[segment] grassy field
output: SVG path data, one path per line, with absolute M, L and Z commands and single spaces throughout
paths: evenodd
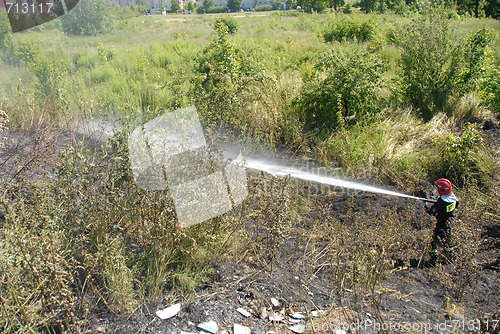
M 303 161 L 310 160 L 360 180 L 389 185 L 411 194 L 423 180 L 431 182 L 439 177 L 450 177 L 462 202 L 467 223 L 458 234 L 463 242 L 459 259 L 451 272 L 441 272 L 444 281 L 468 282 L 478 248 L 478 229 L 499 219 L 499 136 L 483 131 L 484 121 L 499 122 L 500 21 L 485 19 L 446 19 L 440 16 L 353 14 L 311 14 L 288 12 L 195 15 L 137 16 L 116 12 L 113 33 L 81 38 L 64 34 L 57 23 L 13 35 L 0 65 L 0 110 L 7 112 L 13 136 L 34 133 L 33 140 L 19 140 L 34 147 L 21 152 L 2 151 L 1 169 L 15 160 L 22 168 L 0 188 L 0 211 L 6 215 L 0 229 L 0 330 L 7 333 L 76 332 L 96 305 L 114 314 L 133 314 L 146 302 L 157 301 L 166 295 L 187 297 L 214 274 L 213 264 L 230 255 L 249 252 L 266 263 L 297 224 L 313 221 L 311 240 L 330 247 L 335 280 L 340 290 L 354 284 L 374 293 L 389 267 L 384 258 L 395 255 L 408 260 L 425 252 L 429 238 L 421 231 L 414 235 L 415 217 L 395 217 L 395 211 L 375 212 L 366 222 L 348 209 L 339 220 L 326 214 L 314 219 L 316 212 L 324 212 L 332 193 L 309 198 L 304 193 L 287 193 L 288 181 L 271 179 L 271 192 L 259 191 L 260 177 L 250 178 L 255 189 L 240 209 L 189 229 L 178 229 L 170 192 L 146 192 L 135 186 L 129 166 L 126 131 L 111 139 L 101 150 L 93 151 L 81 143 L 46 160 L 46 149 L 66 140 L 64 128 L 83 119 L 103 119 L 121 122 L 126 130 L 181 107 L 196 106 L 208 134 L 223 131 L 263 149 Z M 370 230 L 374 223 L 385 238 L 378 240 L 368 232 L 359 238 L 359 230 Z M 346 262 L 359 269 L 360 279 L 340 270 Z M 237 26 L 235 34 L 228 34 L 227 24 L 215 24 L 218 17 Z M 349 238 L 335 238 L 342 232 Z

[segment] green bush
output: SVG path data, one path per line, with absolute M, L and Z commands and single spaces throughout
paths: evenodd
M 105 33 L 111 31 L 111 20 L 109 16 L 111 11 L 111 7 L 107 1 L 103 0 L 81 0 L 76 7 L 72 9 L 69 13 L 61 17 L 62 28 L 65 33 L 69 35 L 95 35 Z
M 228 27 L 222 22 L 214 26 L 218 37 L 206 48 L 203 51 L 199 58 L 197 70 L 201 75 L 195 93 L 195 97 L 201 110 L 205 111 L 204 116 L 208 118 L 210 125 L 222 123 L 232 125 L 236 119 L 233 114 L 236 108 L 237 99 L 236 98 L 239 82 L 238 80 L 242 73 L 240 52 L 234 45 L 228 33 Z
M 375 23 L 371 20 L 361 19 L 359 17 L 341 16 L 342 17 L 333 19 L 322 34 L 324 41 L 327 42 L 353 40 L 363 42 L 371 40 L 374 38 L 376 31 Z
M 500 64 L 498 63 L 493 55 L 492 49 L 487 51 L 488 56 L 484 68 L 484 73 L 479 81 L 479 94 L 490 107 L 500 116 Z
M 33 332 L 60 333 L 68 330 L 75 320 L 76 302 L 76 294 L 74 290 L 77 276 L 75 262 L 68 256 L 70 252 L 66 246 L 65 236 L 58 225 L 58 218 L 53 216 L 49 211 L 50 207 L 40 196 L 44 190 L 30 184 L 26 199 L 37 199 L 38 209 L 27 208 L 21 209 L 17 207 L 13 214 L 7 218 L 6 226 L 2 228 L 0 239 L 0 295 L 0 328 L 2 332 L 8 334 Z M 43 218 L 32 213 L 47 214 Z M 21 188 L 29 186 L 26 184 L 20 184 Z M 7 187 L 3 190 L 10 192 L 11 188 Z M 2 204 L 5 199 L 0 198 Z
M 240 10 L 242 6 L 242 0 L 228 0 L 227 3 L 227 8 L 231 11 L 235 12 Z
M 263 5 L 255 7 L 255 11 L 272 11 L 273 9 L 272 5 Z
M 223 23 L 227 28 L 227 32 L 232 35 L 234 35 L 238 30 L 238 22 L 233 18 L 229 16 L 224 16 L 216 19 L 213 25 L 213 29 L 217 30 L 217 27 Z
M 8 128 L 9 120 L 8 116 L 4 111 L 0 109 L 0 147 L 1 145 L 1 141 L 5 139 L 2 135 L 2 132 L 6 131 Z
M 344 6 L 343 11 L 343 13 L 346 14 L 351 14 L 352 12 L 351 4 L 349 3 L 348 3 Z
M 462 92 L 468 92 L 476 90 L 478 82 L 485 72 L 485 65 L 492 56 L 491 52 L 489 52 L 495 38 L 495 33 L 491 28 L 485 27 L 479 28 L 468 37 L 465 42 L 465 47 L 461 48 L 463 54 L 464 62 L 459 84 Z
M 424 120 L 430 120 L 437 112 L 442 111 L 449 98 L 457 89 L 460 75 L 460 68 L 461 56 L 457 38 L 450 30 L 447 19 L 440 15 L 433 14 L 419 18 L 408 26 L 403 33 L 401 45 L 402 49 L 401 61 L 403 92 L 407 102 L 419 111 Z
M 147 2 L 144 0 L 137 0 L 135 6 L 134 5 L 134 10 L 135 10 L 140 14 L 145 14 L 148 10 L 149 6 Z
M 212 0 L 203 0 L 202 4 L 197 9 L 197 13 L 201 14 L 206 13 L 207 13 L 210 8 L 213 7 L 214 3 L 214 1 Z
M 2 54 L 6 56 L 11 53 L 13 45 L 12 38 L 11 28 L 8 19 L 7 15 L 3 12 L 0 11 L 0 57 Z
M 58 57 L 52 53 L 48 55 L 42 54 L 38 56 L 32 61 L 29 64 L 30 69 L 32 70 L 38 79 L 38 91 L 42 92 L 46 96 L 51 96 L 55 99 L 59 98 L 59 94 L 61 86 L 61 76 L 64 69 L 57 65 L 56 58 Z
M 181 8 L 180 4 L 176 1 L 175 0 L 170 3 L 172 3 L 171 7 L 170 12 L 174 13 L 178 13 L 181 12 Z M 165 8 L 164 6 L 163 9 Z
M 396 13 L 401 14 L 405 13 L 408 9 L 406 3 L 410 3 L 403 0 L 360 0 L 357 4 L 361 10 L 367 13 L 371 12 L 375 12 L 384 13 L 387 11 L 391 11 Z
M 323 0 L 297 0 L 297 5 L 302 7 L 301 8 L 310 13 L 314 12 L 319 13 L 323 12 L 324 10 L 333 6 L 337 6 L 337 4 L 342 1 L 339 1 L 335 0 L 331 1 Z
M 26 65 L 34 61 L 43 54 L 42 49 L 39 43 L 35 42 L 29 42 L 31 41 L 26 42 L 19 42 L 13 51 L 13 61 L 21 64 Z
M 439 150 L 439 161 L 436 165 L 436 172 L 448 177 L 460 186 L 473 186 L 488 187 L 491 183 L 492 178 L 498 170 L 498 165 L 495 161 L 495 157 L 483 149 L 483 140 L 480 133 L 474 124 L 469 124 L 463 127 L 460 134 L 450 134 L 443 140 L 438 140 L 434 143 Z
M 278 10 L 282 7 L 283 3 L 279 0 L 274 0 L 272 4 L 272 9 L 274 10 Z
M 353 124 L 362 119 L 375 114 L 380 110 L 380 98 L 378 90 L 382 84 L 381 77 L 384 67 L 378 58 L 364 49 L 354 46 L 346 52 L 337 51 L 333 49 L 324 55 L 317 67 L 324 72 L 306 85 L 300 97 L 295 100 L 295 104 L 303 118 L 306 130 L 311 130 L 324 136 L 329 135 L 332 130 Z

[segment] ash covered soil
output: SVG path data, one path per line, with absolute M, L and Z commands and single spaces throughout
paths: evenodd
M 428 268 L 424 267 L 424 257 L 403 260 L 396 258 L 387 259 L 393 266 L 372 290 L 358 286 L 340 287 L 334 277 L 327 252 L 328 245 L 320 247 L 311 243 L 311 226 L 298 224 L 287 231 L 287 235 L 273 256 L 256 255 L 249 252 L 230 256 L 215 266 L 215 275 L 192 296 L 144 306 L 134 316 L 125 319 L 105 312 L 93 314 L 88 332 L 117 333 L 204 333 L 195 327 L 202 322 L 216 321 L 220 333 L 233 333 L 234 323 L 249 327 L 252 333 L 294 333 L 290 328 L 307 333 L 338 333 L 376 333 L 384 331 L 392 333 L 446 333 L 479 332 L 498 333 L 500 286 L 498 267 L 499 260 L 500 232 L 498 223 L 488 222 L 482 226 L 481 248 L 476 258 L 476 270 L 464 284 L 462 296 L 457 296 L 457 287 L 446 280 L 458 279 L 451 264 Z M 330 203 L 331 214 L 340 217 L 353 214 L 366 215 L 367 205 L 372 213 L 393 210 L 399 214 L 414 216 L 422 225 L 419 230 L 430 234 L 433 221 L 423 212 L 421 203 L 404 199 L 390 199 L 386 197 L 368 194 L 336 194 L 323 200 Z M 183 303 L 181 311 L 173 318 L 162 320 L 155 315 L 155 311 L 175 302 Z M 358 204 L 352 212 L 348 212 L 349 202 L 353 200 Z M 246 317 L 238 312 L 239 307 L 251 313 L 251 317 Z M 304 315 L 304 320 L 292 318 L 297 313 Z M 269 316 L 276 316 L 281 321 L 270 321 Z M 352 270 L 347 263 L 342 269 L 348 271 Z M 302 322 L 304 327 L 293 327 Z M 274 306 L 273 298 L 280 303 Z
M 474 259 L 474 266 L 462 269 L 450 263 L 426 268 L 426 254 L 417 245 L 408 252 L 387 252 L 386 256 L 365 263 L 376 265 L 379 259 L 382 270 L 355 267 L 350 261 L 354 248 L 349 244 L 342 252 L 342 240 L 353 240 L 367 230 L 380 231 L 380 238 L 389 238 L 383 224 L 408 224 L 408 233 L 414 233 L 417 240 L 430 241 L 435 221 L 424 212 L 422 202 L 408 199 L 333 189 L 313 196 L 306 216 L 280 231 L 280 237 L 265 247 L 259 244 L 268 231 L 261 229 L 256 221 L 248 221 L 245 226 L 249 237 L 241 251 L 230 254 L 214 265 L 214 274 L 192 294 L 165 296 L 141 305 L 133 315 L 124 316 L 111 313 L 97 300 L 82 325 L 81 333 L 206 333 L 196 327 L 201 323 L 215 320 L 219 333 L 233 333 L 234 324 L 246 326 L 254 333 L 293 333 L 292 328 L 297 332 L 314 333 L 343 333 L 414 332 L 442 333 L 479 332 L 498 333 L 500 313 L 500 223 L 492 217 L 481 219 L 476 225 L 480 234 L 479 250 Z M 75 139 L 74 135 L 61 135 L 45 128 L 50 133 L 37 137 L 36 133 L 10 134 L 0 162 L 4 179 L 30 167 L 45 166 L 42 171 L 32 167 L 32 178 L 49 177 L 58 163 L 58 158 L 50 158 Z M 154 312 L 175 303 L 182 303 L 181 311 L 171 319 L 162 320 Z M 415 195 L 429 197 L 432 193 L 432 186 L 423 182 Z M 373 249 L 378 255 L 385 252 L 378 245 Z M 240 307 L 251 314 L 248 318 L 238 311 Z M 349 226 L 348 237 L 339 226 Z M 305 182 L 298 187 L 309 187 Z M 332 240 L 338 240 L 334 247 Z

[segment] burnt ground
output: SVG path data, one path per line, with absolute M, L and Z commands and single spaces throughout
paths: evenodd
M 500 278 L 499 272 L 500 254 L 500 223 L 492 218 L 481 223 L 481 244 L 475 260 L 477 272 L 472 275 L 460 300 L 454 296 L 445 278 L 454 270 L 450 264 L 426 269 L 422 258 L 402 259 L 395 257 L 388 259 L 393 267 L 373 290 L 355 286 L 339 288 L 332 278 L 332 269 L 318 248 L 313 250 L 310 245 L 311 221 L 299 221 L 289 228 L 273 255 L 249 252 L 230 254 L 222 261 L 214 265 L 215 275 L 198 288 L 194 295 L 168 296 L 154 302 L 145 303 L 131 316 L 122 316 L 110 313 L 97 302 L 82 324 L 80 333 L 187 333 L 197 333 L 196 324 L 212 320 L 217 322 L 220 333 L 233 333 L 233 323 L 247 326 L 255 333 L 292 333 L 288 328 L 297 324 L 289 315 L 300 311 L 308 320 L 302 321 L 308 333 L 334 333 L 339 329 L 357 333 L 400 332 L 427 333 L 499 332 Z M 29 178 L 52 177 L 58 162 L 57 153 L 63 148 L 81 138 L 73 134 L 57 132 L 49 128 L 25 133 L 8 134 L 9 139 L 1 150 L 0 177 L 7 181 L 15 175 L 30 169 Z M 321 200 L 328 202 L 327 210 L 342 223 L 348 223 L 348 217 L 363 215 L 367 209 L 375 213 L 389 211 L 402 217 L 412 217 L 416 233 L 424 232 L 431 233 L 433 221 L 422 211 L 422 202 L 406 199 L 389 199 L 384 196 L 359 193 L 333 192 Z M 156 309 L 168 306 L 175 302 L 182 302 L 182 310 L 173 318 L 162 320 L 155 315 Z M 252 313 L 248 319 L 235 310 L 241 307 Z M 269 314 L 283 317 L 282 321 L 269 321 Z M 271 298 L 278 299 L 279 305 L 272 306 Z M 312 209 L 309 216 L 316 216 Z M 89 145 L 96 144 L 90 139 Z
M 362 288 L 344 289 L 339 293 L 338 287 L 333 286 L 332 274 L 328 265 L 322 266 L 319 256 L 312 275 L 311 268 L 311 254 L 308 246 L 307 227 L 295 226 L 281 245 L 274 259 L 266 263 L 251 255 L 243 254 L 232 256 L 215 266 L 216 274 L 211 281 L 200 287 L 196 294 L 185 300 L 179 297 L 176 301 L 184 304 L 179 314 L 171 319 L 161 320 L 153 313 L 160 304 L 145 306 L 131 318 L 123 319 L 105 313 L 93 319 L 89 332 L 97 330 L 104 333 L 182 333 L 180 332 L 197 333 L 196 324 L 212 320 L 217 322 L 220 333 L 233 333 L 233 323 L 250 327 L 253 333 L 293 333 L 288 328 L 295 325 L 290 315 L 300 311 L 307 317 L 305 333 L 334 333 L 338 328 L 354 333 L 380 333 L 385 327 L 390 333 L 411 332 L 445 333 L 480 332 L 478 329 L 494 326 L 498 320 L 500 296 L 500 276 L 498 270 L 499 245 L 498 224 L 484 225 L 481 249 L 476 260 L 478 271 L 466 286 L 462 299 L 458 301 L 443 282 L 441 275 L 452 272 L 452 265 L 445 265 L 434 268 L 427 268 L 417 265 L 418 258 L 398 267 L 398 259 L 391 260 L 394 266 L 373 293 Z M 338 195 L 331 210 L 340 215 L 346 212 L 348 200 L 354 196 L 361 196 L 361 203 L 368 204 L 376 210 L 387 208 L 387 197 L 360 195 Z M 406 200 L 398 200 L 395 210 L 409 210 L 418 215 L 422 205 Z M 275 322 L 263 318 L 263 312 L 285 316 L 281 322 Z M 237 308 L 243 308 L 252 313 L 252 317 L 247 318 L 237 312 Z M 281 305 L 274 307 L 271 302 L 271 298 L 277 299 Z M 360 213 L 365 208 L 359 206 Z M 487 318 L 482 323 L 478 320 Z

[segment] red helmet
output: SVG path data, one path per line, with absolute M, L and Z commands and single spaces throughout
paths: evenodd
M 452 193 L 452 184 L 448 179 L 444 178 L 439 178 L 435 183 L 435 187 L 436 185 L 439 194 L 442 195 L 447 195 Z

